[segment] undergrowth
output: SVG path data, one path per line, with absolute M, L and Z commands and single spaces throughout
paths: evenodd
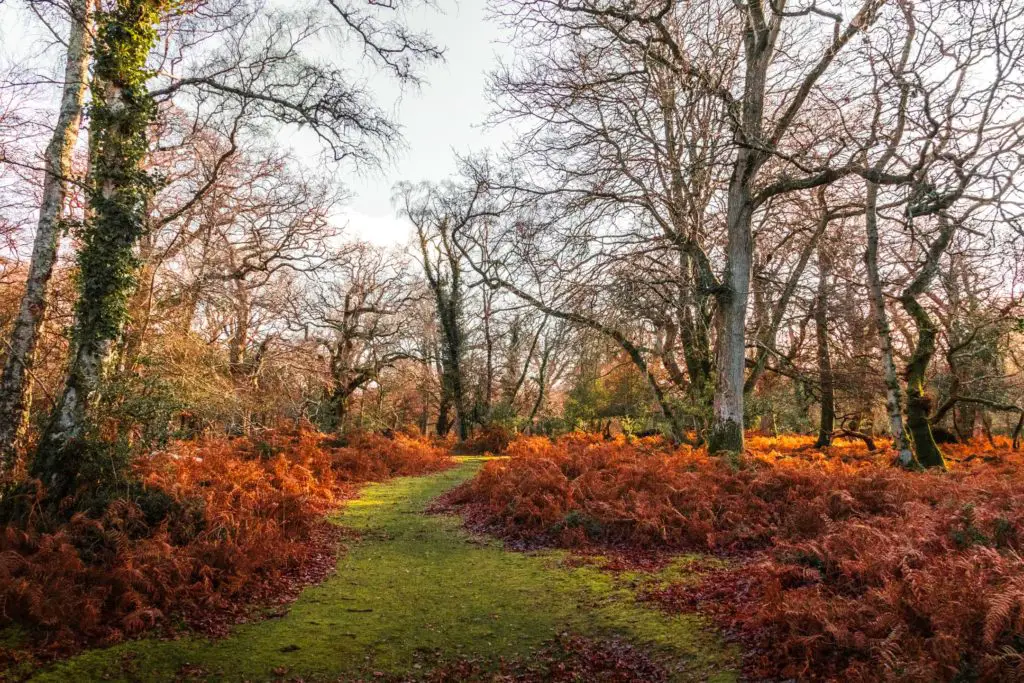
M 454 464 L 444 451 L 426 442 L 403 436 L 360 435 L 344 446 L 335 446 L 320 433 L 304 430 L 269 432 L 257 438 L 218 439 L 178 443 L 170 450 L 141 458 L 133 464 L 144 488 L 129 497 L 113 500 L 95 514 L 77 513 L 57 528 L 42 515 L 3 527 L 0 533 L 0 627 L 16 627 L 31 635 L 21 643 L 0 644 L 0 664 L 9 664 L 25 658 L 63 654 L 88 644 L 111 644 L 157 626 L 188 625 L 218 628 L 218 615 L 237 615 L 240 603 L 297 592 L 297 586 L 317 580 L 333 567 L 339 531 L 324 520 L 324 514 L 352 495 L 359 483 L 436 471 Z M 44 496 L 40 485 L 25 496 Z
M 521 544 L 663 552 L 700 551 L 729 558 L 728 567 L 710 572 L 704 583 L 685 582 L 652 590 L 647 597 L 671 610 L 708 612 L 748 645 L 748 673 L 753 677 L 848 680 L 1018 680 L 1024 673 L 1024 480 L 1024 459 L 1005 443 L 946 447 L 950 473 L 908 472 L 891 466 L 890 455 L 868 453 L 862 445 L 842 442 L 824 451 L 812 449 L 810 438 L 790 437 L 752 439 L 747 457 L 736 463 L 709 457 L 705 452 L 652 440 L 628 442 L 574 434 L 554 442 L 541 438 L 520 438 L 508 446 L 509 459 L 489 463 L 476 478 L 448 495 L 447 503 L 461 509 L 469 524 Z
M 611 574 L 558 550 L 510 554 L 497 543 L 464 532 L 458 517 L 422 513 L 438 495 L 476 474 L 482 458 L 460 458 L 458 467 L 423 477 L 404 477 L 365 487 L 329 518 L 359 536 L 350 541 L 333 574 L 269 618 L 235 626 L 227 637 L 214 639 L 191 635 L 172 640 L 153 638 L 134 639 L 111 648 L 90 650 L 35 675 L 33 682 L 211 680 L 241 683 L 245 681 L 310 681 L 549 680 L 548 673 L 565 676 L 554 680 L 657 680 L 657 669 L 674 681 L 734 681 L 736 649 L 725 645 L 700 616 L 666 614 L 638 602 L 632 573 Z M 669 567 L 661 579 L 677 578 L 687 573 L 686 565 Z M 636 576 L 646 586 L 651 576 Z
M 493 425 L 485 427 L 461 444 L 456 444 L 453 450 L 459 453 L 470 454 L 503 454 L 509 445 L 515 439 L 516 433 L 502 426 Z

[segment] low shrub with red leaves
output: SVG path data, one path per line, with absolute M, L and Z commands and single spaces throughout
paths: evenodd
M 366 481 L 437 471 L 453 464 L 446 452 L 424 441 L 402 436 L 389 439 L 374 435 L 357 436 L 346 447 L 335 447 L 319 432 L 271 432 L 260 438 L 221 439 L 179 443 L 169 451 L 142 458 L 135 465 L 144 488 L 130 500 L 114 499 L 98 517 L 78 513 L 59 529 L 42 531 L 33 524 L 5 527 L 0 534 L 0 627 L 14 623 L 36 630 L 37 654 L 58 653 L 89 643 L 110 643 L 165 622 L 171 612 L 201 625 L 220 611 L 235 612 L 239 602 L 295 592 L 296 585 L 320 579 L 332 566 L 339 533 L 322 518 Z
M 737 465 L 688 448 L 672 449 L 660 443 L 607 442 L 593 437 L 573 436 L 553 442 L 540 438 L 518 439 L 508 448 L 510 459 L 490 462 L 478 476 L 449 495 L 448 503 L 461 509 L 470 524 L 517 542 L 563 546 L 709 552 L 730 557 L 729 568 L 710 575 L 702 585 L 676 585 L 647 596 L 670 609 L 704 609 L 747 643 L 750 676 L 843 680 L 1019 680 L 1024 668 L 1024 458 L 1004 447 L 957 446 L 946 449 L 952 463 L 949 473 L 909 472 L 892 467 L 889 454 L 869 454 L 861 444 L 845 443 L 817 452 L 804 437 L 752 440 L 753 450 Z
M 413 476 L 437 471 L 453 464 L 446 443 L 432 441 L 421 437 L 399 434 L 388 437 L 373 433 L 364 433 L 351 436 L 344 446 L 332 448 L 332 461 L 334 470 L 350 481 L 361 482 L 384 479 L 396 476 Z

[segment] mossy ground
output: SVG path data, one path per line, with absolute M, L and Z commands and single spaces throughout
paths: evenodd
M 338 514 L 337 521 L 363 535 L 340 558 L 337 573 L 321 585 L 306 590 L 284 616 L 241 626 L 225 639 L 184 638 L 176 641 L 140 640 L 104 650 L 90 651 L 38 674 L 33 681 L 273 680 L 277 679 L 330 680 L 373 677 L 375 673 L 411 675 L 429 670 L 436 662 L 465 657 L 496 661 L 525 657 L 560 632 L 592 636 L 614 635 L 650 648 L 679 680 L 733 680 L 736 658 L 698 616 L 668 616 L 635 601 L 636 585 L 654 579 L 613 573 L 567 561 L 564 553 L 551 551 L 523 553 L 505 551 L 497 542 L 473 537 L 462 530 L 458 518 L 422 514 L 430 500 L 476 473 L 482 458 L 464 458 L 457 468 L 427 477 L 405 478 L 370 486 Z M 685 565 L 678 563 L 666 569 L 675 578 Z

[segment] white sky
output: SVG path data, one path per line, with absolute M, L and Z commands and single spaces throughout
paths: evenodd
M 489 107 L 484 91 L 486 73 L 496 65 L 498 54 L 507 53 L 507 48 L 500 40 L 500 28 L 485 19 L 485 0 L 439 0 L 439 7 L 418 9 L 410 14 L 409 26 L 416 31 L 428 31 L 445 50 L 446 62 L 427 65 L 423 87 L 402 92 L 389 76 L 382 74 L 372 79 L 371 86 L 380 93 L 379 104 L 394 115 L 401 127 L 406 144 L 393 155 L 393 161 L 379 173 L 357 174 L 349 169 L 340 169 L 339 181 L 352 195 L 342 218 L 349 224 L 349 234 L 380 244 L 406 241 L 409 227 L 397 218 L 391 202 L 393 185 L 399 181 L 442 180 L 454 171 L 453 154 L 497 147 L 508 135 L 481 127 Z M 56 49 L 45 54 L 52 60 L 40 60 L 40 49 L 51 40 L 35 19 L 30 17 L 17 0 L 0 1 L 0 59 L 8 66 L 28 62 L 37 67 L 43 61 L 52 61 L 52 69 L 56 71 Z M 316 160 L 315 150 L 298 134 L 286 135 L 280 139 L 312 162 Z
M 452 8 L 444 15 L 436 15 L 428 26 L 440 43 L 446 46 L 446 63 L 439 65 L 428 74 L 429 81 L 419 92 L 407 95 L 400 104 L 399 114 L 408 146 L 399 156 L 384 182 L 368 178 L 352 185 L 356 196 L 350 207 L 351 224 L 355 229 L 362 220 L 371 232 L 365 236 L 394 238 L 408 230 L 407 225 L 396 226 L 390 199 L 392 185 L 399 180 L 434 180 L 443 178 L 454 170 L 453 152 L 465 153 L 499 145 L 508 137 L 507 133 L 483 128 L 482 124 L 489 107 L 484 91 L 486 73 L 496 65 L 497 56 L 507 51 L 496 24 L 485 20 L 482 0 L 464 0 L 459 6 Z
M 424 10 L 414 14 L 410 22 L 413 28 L 429 31 L 446 52 L 446 63 L 432 65 L 426 73 L 426 82 L 421 89 L 401 94 L 388 82 L 381 87 L 382 105 L 397 99 L 396 116 L 403 129 L 405 148 L 397 152 L 393 163 L 383 173 L 347 179 L 343 183 L 354 193 L 346 211 L 351 232 L 376 243 L 385 244 L 406 240 L 410 227 L 396 218 L 391 201 L 393 185 L 400 181 L 442 180 L 455 171 L 454 154 L 497 147 L 508 138 L 508 132 L 486 129 L 481 125 L 490 108 L 484 92 L 486 73 L 496 65 L 498 55 L 508 54 L 498 26 L 485 18 L 485 0 L 441 1 L 440 12 Z

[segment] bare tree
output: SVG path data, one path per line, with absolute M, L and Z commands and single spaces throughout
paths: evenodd
M 441 409 L 437 421 L 438 433 L 445 434 L 448 429 L 447 405 L 454 405 L 460 441 L 469 438 L 471 426 L 464 366 L 466 349 L 464 265 L 462 255 L 455 241 L 456 234 L 477 218 L 479 191 L 466 197 L 456 186 L 437 187 L 425 184 L 420 186 L 400 185 L 397 191 L 402 213 L 414 226 L 424 274 L 435 302 L 439 331 L 441 352 L 439 358 L 442 381 Z
M 714 302 L 715 367 L 714 420 L 708 437 L 712 450 L 741 451 L 746 359 L 746 319 L 754 256 L 753 223 L 756 215 L 785 194 L 801 192 L 863 170 L 856 160 L 857 143 L 828 136 L 829 128 L 849 126 L 841 110 L 851 97 L 850 87 L 821 87 L 820 82 L 855 36 L 870 28 L 882 3 L 878 0 L 861 3 L 850 20 L 818 8 L 791 11 L 776 3 L 604 3 L 527 1 L 503 3 L 498 11 L 517 20 L 528 17 L 533 30 L 524 43 L 537 48 L 554 35 L 560 42 L 551 67 L 536 77 L 500 74 L 498 84 L 505 110 L 519 117 L 536 116 L 538 130 L 578 130 L 578 138 L 559 145 L 555 137 L 528 137 L 546 147 L 532 150 L 542 172 L 554 170 L 554 192 L 583 195 L 577 183 L 564 183 L 566 160 L 585 145 L 602 153 L 589 164 L 575 164 L 594 178 L 606 169 L 611 182 L 591 184 L 586 191 L 592 208 L 602 195 L 622 213 L 632 208 L 643 212 L 634 225 L 658 224 L 668 244 L 682 255 L 685 296 L 704 312 L 709 296 Z M 571 73 L 589 74 L 593 64 L 603 64 L 609 70 L 589 83 Z M 698 317 L 690 315 L 691 324 L 676 327 L 704 333 Z M 611 101 L 622 111 L 622 121 L 606 117 Z M 802 39 L 805 50 L 789 50 L 790 43 Z M 835 29 L 829 33 L 810 31 L 823 25 Z M 692 362 L 687 365 L 697 371 L 709 363 Z M 646 144 L 652 156 L 637 156 Z M 628 90 L 622 84 L 645 81 Z M 683 348 L 700 349 L 703 344 L 686 344 Z
M 316 337 L 328 351 L 330 383 L 326 424 L 336 431 L 345 431 L 351 396 L 373 383 L 381 381 L 382 372 L 402 360 L 416 358 L 412 336 L 408 330 L 410 306 L 418 295 L 406 272 L 408 264 L 394 254 L 365 243 L 356 242 L 346 246 L 332 277 L 318 288 L 310 305 L 310 326 L 324 332 Z

